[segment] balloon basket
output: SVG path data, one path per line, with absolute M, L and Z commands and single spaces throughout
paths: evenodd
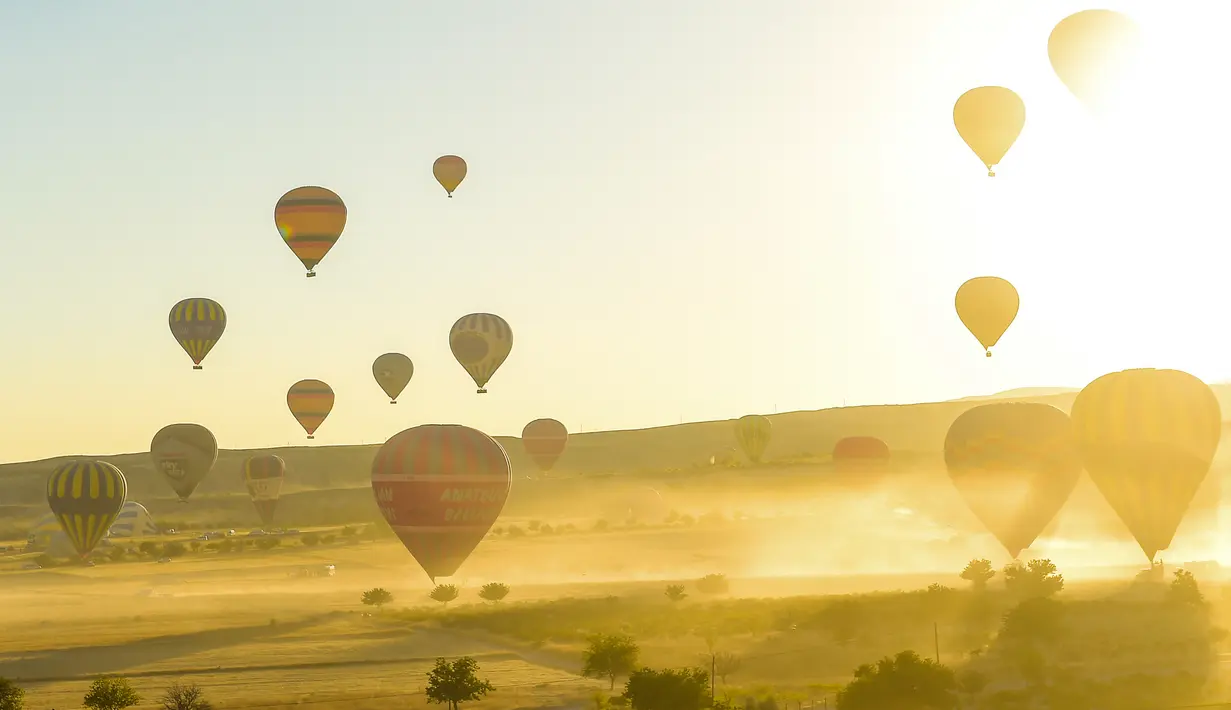
M 316 276 L 316 273 L 313 271 L 308 271 L 306 275 L 306 278 L 312 278 Z
M 448 194 L 448 198 L 452 199 L 452 194 L 450 194 L 452 193 Z
M 313 435 L 312 435 L 307 435 L 306 438 L 310 440 L 315 438 L 314 437 Z
M 988 177 L 995 177 L 996 175 L 994 171 L 989 170 L 988 175 Z
M 203 366 L 198 364 L 194 364 L 192 369 L 197 370 L 203 370 Z
M 990 358 L 992 357 L 992 353 L 990 351 L 986 351 L 985 353 L 985 357 Z
M 392 405 L 396 405 L 397 403 L 397 401 L 395 400 L 391 400 L 390 404 Z
M 484 388 L 480 388 L 476 390 L 478 394 L 484 394 L 488 391 Z
M 186 499 L 182 499 L 182 498 L 178 501 L 180 505 L 181 504 L 187 504 L 188 502 L 188 500 Z

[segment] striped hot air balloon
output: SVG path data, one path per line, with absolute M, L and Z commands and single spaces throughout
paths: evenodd
M 285 476 L 285 462 L 277 455 L 258 455 L 247 458 L 242 465 L 242 477 L 263 525 L 267 526 L 272 523 L 280 492 Z
M 435 178 L 447 192 L 448 197 L 452 198 L 452 193 L 460 184 L 467 174 L 467 165 L 464 159 L 455 155 L 446 155 L 438 158 L 433 165 L 433 174 Z
M 288 246 L 307 270 L 307 277 L 315 277 L 314 267 L 324 258 L 340 237 L 346 225 L 347 209 L 341 198 L 329 189 L 315 186 L 303 186 L 289 191 L 280 198 L 275 206 L 274 217 L 276 227 Z
M 208 474 L 217 460 L 218 450 L 216 438 L 208 429 L 198 424 L 181 423 L 165 426 L 155 434 L 150 444 L 150 453 L 156 468 L 166 479 L 182 502 L 186 502 L 195 489 Z
M 502 511 L 510 490 L 511 470 L 506 452 L 495 440 L 479 431 L 464 426 L 431 424 L 418 426 L 401 432 L 383 444 L 373 461 L 371 479 L 377 505 L 403 544 L 433 581 L 438 577 L 453 575 L 486 535 Z
M 537 419 L 528 423 L 524 428 L 522 434 L 522 441 L 524 449 L 543 473 L 550 471 L 566 447 L 568 436 L 567 428 L 560 422 L 554 419 Z
M 1081 476 L 1081 463 L 1070 419 L 1063 411 L 1046 404 L 1019 402 L 997 402 L 976 407 L 961 414 L 949 428 L 944 444 L 944 455 L 950 478 L 974 514 L 1014 558 L 1031 545 L 1067 501 Z
M 767 417 L 760 415 L 746 415 L 735 422 L 735 434 L 738 443 L 749 460 L 755 463 L 759 462 L 771 438 L 772 426 L 770 421 Z
M 48 479 L 47 496 L 48 505 L 80 556 L 84 559 L 103 538 L 116 519 L 125 501 L 127 492 L 126 480 L 120 469 L 107 462 L 95 460 L 72 460 L 59 465 Z
M 501 316 L 484 313 L 476 313 L 461 317 L 451 328 L 449 336 L 450 348 L 456 359 L 472 378 L 478 388 L 478 394 L 486 393 L 485 385 L 507 358 L 511 351 L 514 336 L 509 325 Z
M 1103 375 L 1086 386 L 1076 397 L 1071 412 L 1081 456 L 1090 477 L 1152 562 L 1159 550 L 1167 549 L 1211 466 L 1221 435 L 1221 413 L 1219 403 L 1209 386 L 1192 375 L 1178 370 L 1134 369 Z
M 226 326 L 226 313 L 220 304 L 208 298 L 188 298 L 179 302 L 171 309 L 168 320 L 170 329 L 176 340 L 193 361 L 193 369 L 202 370 L 201 363 L 222 336 Z
M 867 436 L 853 436 L 841 439 L 836 443 L 832 452 L 832 457 L 837 470 L 844 473 L 857 472 L 865 472 L 874 473 L 883 471 L 890 458 L 890 449 L 883 441 L 875 437 Z
M 291 386 L 287 393 L 287 405 L 292 414 L 304 429 L 308 439 L 314 439 L 314 433 L 328 416 L 334 404 L 335 396 L 330 386 L 320 380 L 304 379 Z

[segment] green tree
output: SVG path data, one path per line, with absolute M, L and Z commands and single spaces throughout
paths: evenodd
M 671 602 L 679 602 L 688 596 L 684 589 L 684 585 L 668 585 L 665 590 L 664 594 Z
M 726 575 L 706 575 L 697 581 L 697 591 L 703 594 L 724 594 L 731 588 L 731 584 L 726 580 Z
M 300 539 L 302 544 L 306 546 L 316 546 L 321 542 L 321 538 L 319 534 L 315 533 L 307 533 L 302 535 Z
M 171 558 L 176 558 L 184 556 L 187 552 L 187 548 L 183 543 L 176 541 L 166 543 L 163 547 L 162 552 L 163 556 Z
M 182 685 L 176 682 L 167 688 L 159 701 L 163 710 L 212 710 L 212 705 L 204 697 L 203 690 L 195 684 Z
M 141 698 L 126 678 L 114 675 L 108 675 L 97 678 L 91 685 L 82 702 L 83 706 L 92 710 L 121 710 L 136 705 L 141 702 Z
M 151 541 L 144 541 L 138 544 L 138 549 L 142 555 L 149 556 L 154 556 L 158 550 L 158 545 Z
M 1177 604 L 1197 606 L 1204 604 L 1204 597 L 1193 574 L 1189 570 L 1177 569 L 1174 574 L 1174 578 L 1170 584 L 1167 594 L 1168 600 Z
M 1023 566 L 1020 562 L 1011 563 L 1003 569 L 1006 590 L 1021 599 L 1053 596 L 1062 590 L 1064 583 L 1063 576 L 1057 572 L 1056 566 L 1049 559 L 1035 559 Z
M 460 591 L 456 585 L 448 584 L 442 584 L 435 587 L 429 595 L 430 598 L 441 603 L 447 608 L 448 603 L 458 598 Z
M 701 710 L 709 706 L 709 677 L 707 672 L 698 668 L 655 670 L 646 667 L 632 672 L 626 683 L 624 694 L 633 710 Z
M 189 543 L 190 550 L 194 553 L 198 553 L 202 547 L 202 543 L 198 540 L 194 540 Z
M 425 691 L 428 701 L 435 704 L 446 704 L 450 710 L 456 710 L 461 703 L 475 701 L 496 689 L 489 682 L 478 678 L 479 665 L 472 657 L 461 657 L 450 663 L 444 658 L 437 658 L 434 666 L 428 675 L 428 681 Z
M 960 578 L 971 583 L 974 589 L 979 590 L 985 589 L 988 582 L 993 578 L 996 573 L 992 568 L 991 563 L 988 559 L 976 559 L 969 562 L 960 575 Z
M 583 676 L 594 678 L 607 678 L 610 682 L 609 688 L 614 689 L 615 678 L 630 674 L 637 666 L 640 650 L 634 639 L 626 634 L 598 634 L 590 637 L 588 647 L 583 653 Z
M 922 659 L 913 651 L 904 651 L 893 657 L 885 657 L 875 664 L 864 664 L 855 669 L 853 680 L 838 692 L 836 710 L 953 710 L 958 707 L 958 683 L 953 670 L 930 659 Z
M 1023 601 L 1004 615 L 1000 637 L 1005 642 L 1028 645 L 1055 643 L 1061 639 L 1065 630 L 1064 608 L 1060 601 L 1044 597 L 1037 597 Z
M 486 584 L 479 590 L 479 597 L 486 601 L 497 602 L 502 600 L 510 593 L 510 589 L 507 584 L 496 582 L 491 582 Z
M 390 603 L 394 600 L 392 594 L 384 588 L 374 588 L 364 592 L 361 599 L 362 603 L 369 606 L 375 606 L 379 611 L 386 604 Z
M 268 536 L 259 539 L 256 543 L 256 545 L 259 549 L 268 551 L 280 546 L 281 541 L 278 537 Z
M 6 678 L 0 678 L 0 710 L 23 710 L 24 706 L 25 690 Z

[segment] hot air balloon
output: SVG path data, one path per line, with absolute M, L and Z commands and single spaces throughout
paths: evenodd
M 1078 482 L 1082 468 L 1070 418 L 1062 411 L 1045 403 L 999 402 L 976 407 L 961 414 L 950 427 L 944 443 L 944 455 L 950 478 L 974 514 L 1014 558 L 1030 546 L 1063 506 Z
M 1134 369 L 1104 375 L 1091 382 L 1077 396 L 1070 410 L 1083 463 L 1090 477 L 1152 562 L 1158 551 L 1168 548 L 1193 498 L 1209 470 L 1221 436 L 1221 413 L 1219 403 L 1210 388 L 1196 377 L 1178 370 Z
M 1000 162 L 1019 136 L 1025 121 L 1025 106 L 1020 97 L 1010 89 L 996 86 L 985 86 L 972 89 L 961 95 L 954 106 L 953 113 L 954 124 L 961 137 L 988 169 L 988 176 L 995 177 L 994 167 Z
M 1140 42 L 1139 29 L 1134 21 L 1126 15 L 1107 9 L 1084 10 L 1067 17 L 1055 26 L 1048 39 L 1048 56 L 1055 73 L 1073 94 L 1090 109 L 1098 113 L 1111 107 L 1126 80 L 1131 76 Z
M 977 277 L 967 281 L 958 289 L 955 299 L 955 307 L 961 321 L 985 349 L 986 356 L 991 358 L 990 348 L 996 344 L 1015 319 L 1019 308 L 1019 297 L 1015 288 L 1006 280 L 995 277 Z
M 747 415 L 736 421 L 735 426 L 736 439 L 746 456 L 754 463 L 760 462 L 762 456 L 770 440 L 772 427 L 769 418 L 759 415 Z
M 537 419 L 528 423 L 524 428 L 522 434 L 522 441 L 524 449 L 543 473 L 550 471 L 564 450 L 568 439 L 568 431 L 562 423 L 554 419 Z
M 242 465 L 242 476 L 263 525 L 267 526 L 272 523 L 276 507 L 285 475 L 285 462 L 277 455 L 258 455 L 247 458 Z
M 97 460 L 72 460 L 59 465 L 53 472 L 48 480 L 47 497 L 49 507 L 79 555 L 84 558 L 95 548 L 115 521 L 125 501 L 127 492 L 126 480 L 120 469 L 109 463 Z
M 438 158 L 433 165 L 433 174 L 435 178 L 448 193 L 448 197 L 452 198 L 452 193 L 459 185 L 465 177 L 467 172 L 466 162 L 460 157 L 453 155 L 446 155 Z
M 869 436 L 854 436 L 841 439 L 836 443 L 832 452 L 832 457 L 837 470 L 844 473 L 861 472 L 882 472 L 890 458 L 890 449 L 882 440 Z
M 220 304 L 208 298 L 189 298 L 179 302 L 171 309 L 168 320 L 170 329 L 176 340 L 193 361 L 193 369 L 198 370 L 203 369 L 201 363 L 222 336 L 226 326 L 226 313 Z
M 327 383 L 312 379 L 304 379 L 291 386 L 287 393 L 287 404 L 290 411 L 306 432 L 308 439 L 314 439 L 314 433 L 330 413 L 335 400 L 334 392 Z
M 414 427 L 396 434 L 381 447 L 373 461 L 371 479 L 376 502 L 383 515 L 406 548 L 434 582 L 437 577 L 452 576 L 481 541 L 498 517 L 508 497 L 511 479 L 510 463 L 504 449 L 489 436 L 465 426 L 432 424 Z
M 314 267 L 324 258 L 340 237 L 346 224 L 347 210 L 341 198 L 332 191 L 322 187 L 306 186 L 290 190 L 279 199 L 274 209 L 274 219 L 277 228 L 289 247 L 307 270 L 307 277 L 315 277 Z
M 486 393 L 485 385 L 510 354 L 513 341 L 512 329 L 503 318 L 492 314 L 476 313 L 461 317 L 452 327 L 449 336 L 450 348 L 456 359 L 473 379 L 480 394 Z
M 199 484 L 208 474 L 217 460 L 218 450 L 216 439 L 210 431 L 201 425 L 188 423 L 166 425 L 154 435 L 150 445 L 150 453 L 156 469 L 161 472 L 179 498 L 181 503 L 185 503 Z
M 373 375 L 381 389 L 391 398 L 391 404 L 396 404 L 397 398 L 402 392 L 413 376 L 414 368 L 412 361 L 405 355 L 398 353 L 387 353 L 377 357 L 372 366 Z

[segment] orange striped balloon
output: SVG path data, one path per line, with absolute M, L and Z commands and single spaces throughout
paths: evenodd
M 274 216 L 276 227 L 289 247 L 307 270 L 307 277 L 315 277 L 314 267 L 324 258 L 340 237 L 346 224 L 347 210 L 341 198 L 335 193 L 323 187 L 306 186 L 293 189 L 282 196 L 275 206 Z
M 307 438 L 313 440 L 315 432 L 327 417 L 332 409 L 335 399 L 334 391 L 324 382 L 307 378 L 292 385 L 287 394 L 288 408 L 307 433 Z
M 565 449 L 568 438 L 568 431 L 562 423 L 554 419 L 545 418 L 532 421 L 525 426 L 522 433 L 522 441 L 525 451 L 532 459 L 540 470 L 545 473 L 551 469 Z

